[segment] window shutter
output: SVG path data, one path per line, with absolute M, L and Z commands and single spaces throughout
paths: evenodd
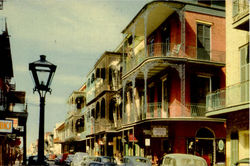
M 239 142 L 238 133 L 231 133 L 231 162 L 232 166 L 237 160 L 238 162 L 239 156 Z
M 239 10 L 239 0 L 233 0 L 233 5 L 232 6 L 233 8 L 232 11 L 233 9 L 232 14 L 233 17 L 237 15 Z

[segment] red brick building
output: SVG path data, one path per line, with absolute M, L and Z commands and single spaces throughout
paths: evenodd
M 203 155 L 208 154 L 212 165 L 225 161 L 225 120 L 217 118 L 209 118 L 205 116 L 206 110 L 206 94 L 212 91 L 225 87 L 225 7 L 223 2 L 218 2 L 208 1 L 204 2 L 196 1 L 179 2 L 175 1 L 153 1 L 144 6 L 127 26 L 123 31 L 125 37 L 123 42 L 116 52 L 123 52 L 123 56 L 124 63 L 123 67 L 122 82 L 123 87 L 120 93 L 123 98 L 123 107 L 122 124 L 117 128 L 118 134 L 113 139 L 114 143 L 113 148 L 115 152 L 117 151 L 121 152 L 125 155 L 137 155 L 149 157 L 155 162 L 165 153 L 187 153 L 199 155 Z

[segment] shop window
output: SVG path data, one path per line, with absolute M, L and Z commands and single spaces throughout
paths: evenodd
M 210 25 L 198 23 L 197 26 L 197 59 L 208 60 L 210 60 Z

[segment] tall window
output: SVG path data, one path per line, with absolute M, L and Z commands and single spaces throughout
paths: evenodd
M 154 56 L 154 39 L 151 39 L 149 45 L 150 43 L 149 48 L 149 56 Z
M 105 99 L 102 99 L 101 104 L 101 118 L 105 118 Z
M 210 25 L 198 23 L 197 26 L 197 59 L 208 60 L 210 60 Z
M 243 101 L 247 101 L 249 98 L 249 45 L 246 45 L 240 48 L 240 65 L 241 81 L 242 82 L 241 89 L 241 100 Z
M 163 55 L 166 56 L 169 54 L 170 48 L 170 28 L 164 28 L 163 31 L 162 35 L 163 33 L 162 40 L 163 44 L 162 49 Z

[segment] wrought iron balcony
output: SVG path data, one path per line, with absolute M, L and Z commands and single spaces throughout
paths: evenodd
M 233 0 L 233 9 L 232 13 L 233 19 L 233 26 L 238 29 L 249 31 L 249 1 L 247 0 Z
M 210 112 L 214 111 L 231 107 L 238 106 L 245 104 L 248 104 L 249 106 L 249 81 L 245 81 L 247 82 L 243 82 L 230 86 L 229 86 L 224 89 L 219 90 L 215 92 L 211 93 L 206 96 L 206 107 L 207 113 Z
M 144 120 L 149 120 L 158 119 L 182 117 L 205 117 L 206 110 L 206 106 L 205 103 L 195 103 L 187 104 L 184 108 L 184 113 L 182 113 L 182 109 L 183 105 L 179 104 L 181 103 L 169 105 L 169 103 L 157 102 L 147 103 L 147 110 L 142 106 L 138 108 L 133 109 L 133 104 L 129 105 L 126 106 L 127 110 L 124 115 L 123 118 L 123 124 L 125 125 Z M 170 113 L 173 112 L 179 112 L 178 115 L 174 115 Z
M 106 119 L 96 119 L 94 123 L 94 131 L 95 133 L 103 131 L 105 131 L 109 130 L 114 129 L 114 123 Z
M 196 60 L 214 62 L 225 63 L 225 51 L 219 50 L 207 50 L 204 48 L 199 48 L 192 46 L 185 46 L 185 53 L 183 53 L 183 50 L 181 44 L 175 43 L 152 43 L 154 44 L 147 45 L 147 50 L 145 54 L 145 47 L 141 48 L 139 51 L 135 48 L 133 52 L 133 49 L 129 48 L 126 49 L 127 56 L 125 60 L 125 69 L 123 74 L 127 73 L 138 66 L 143 62 L 149 59 L 166 58 L 170 57 L 175 58 L 186 58 L 192 60 Z

